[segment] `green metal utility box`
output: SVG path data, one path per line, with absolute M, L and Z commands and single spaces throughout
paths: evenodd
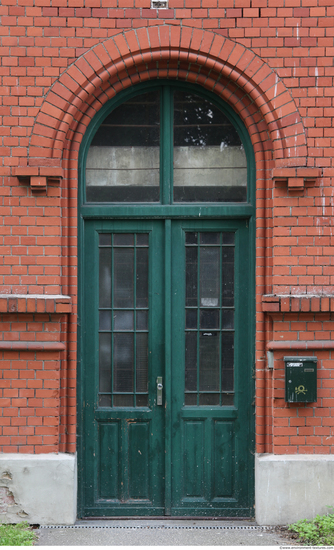
M 284 357 L 285 365 L 285 401 L 294 403 L 307 402 L 315 402 L 317 399 L 317 358 L 313 356 L 311 357 L 299 357 L 294 356 L 290 357 Z

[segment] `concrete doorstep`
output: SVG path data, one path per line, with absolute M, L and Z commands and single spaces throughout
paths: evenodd
M 99 521 L 79 521 L 73 526 L 40 526 L 37 546 L 289 546 L 293 544 L 271 528 L 258 526 L 255 522 L 247 521 L 176 520 L 103 520 Z

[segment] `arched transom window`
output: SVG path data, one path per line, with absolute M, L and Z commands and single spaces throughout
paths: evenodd
M 218 104 L 201 95 L 184 89 L 166 85 L 132 97 L 114 108 L 104 119 L 98 128 L 89 147 L 86 164 L 86 201 L 97 203 L 170 203 L 247 202 L 247 160 L 240 134 L 235 125 Z

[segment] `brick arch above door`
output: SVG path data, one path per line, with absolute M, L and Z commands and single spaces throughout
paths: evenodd
M 32 181 L 36 177 L 46 181 L 46 177 L 62 177 L 63 159 L 69 158 L 69 150 L 79 150 L 81 139 L 90 121 L 103 105 L 120 91 L 139 82 L 160 78 L 194 82 L 213 92 L 230 104 L 245 123 L 251 138 L 255 154 L 260 150 L 274 169 L 273 176 L 279 179 L 314 178 L 313 170 L 307 169 L 307 142 L 303 122 L 293 97 L 275 71 L 259 57 L 247 48 L 213 32 L 190 28 L 165 25 L 126 31 L 95 45 L 76 60 L 55 82 L 46 96 L 36 117 L 30 140 L 28 158 L 16 170 L 16 176 L 30 176 Z

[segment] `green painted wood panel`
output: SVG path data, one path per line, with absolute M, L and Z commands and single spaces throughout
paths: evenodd
M 129 499 L 145 499 L 149 500 L 149 474 L 150 462 L 155 459 L 149 455 L 149 434 L 150 427 L 148 422 L 138 422 L 128 421 L 128 428 L 129 450 Z
M 213 473 L 213 477 L 215 481 L 213 485 L 213 497 L 216 499 L 223 497 L 233 497 L 234 482 L 236 465 L 235 460 L 234 440 L 235 434 L 235 428 L 233 423 L 224 421 L 216 420 L 214 424 L 213 451 L 214 456 Z
M 190 420 L 183 422 L 183 445 L 184 467 L 184 497 L 191 497 L 204 498 L 204 470 L 205 450 L 204 427 L 204 421 L 195 421 Z
M 173 467 L 172 480 L 172 515 L 225 515 L 247 517 L 252 516 L 252 487 L 251 483 L 253 467 L 251 451 L 252 441 L 250 428 L 252 384 L 252 356 L 249 352 L 252 326 L 251 315 L 253 310 L 249 290 L 249 228 L 245 221 L 212 220 L 190 221 L 182 220 L 173 222 L 172 231 L 172 319 L 172 391 L 173 397 L 172 420 L 172 463 Z M 198 405 L 185 406 L 185 279 L 186 255 L 185 236 L 186 232 L 230 232 L 234 234 L 234 283 L 235 295 L 233 312 L 235 320 L 234 333 L 234 397 L 230 404 L 219 406 Z M 179 460 L 183 453 L 185 459 Z M 222 249 L 225 254 L 225 244 Z
M 85 430 L 83 444 L 85 456 L 85 516 L 103 515 L 161 515 L 163 510 L 164 486 L 164 437 L 165 413 L 164 408 L 156 406 L 156 376 L 164 376 L 164 363 L 163 350 L 164 328 L 163 315 L 164 307 L 163 280 L 164 254 L 164 224 L 159 221 L 142 221 L 132 222 L 98 220 L 86 222 L 85 241 L 86 270 L 85 283 L 85 316 L 83 326 L 84 333 L 90 336 L 84 338 L 83 344 L 85 363 L 85 397 L 83 410 Z M 149 293 L 148 354 L 149 359 L 148 386 L 148 406 L 127 407 L 121 406 L 105 406 L 98 397 L 99 391 L 99 291 L 98 287 L 99 275 L 99 250 L 98 243 L 100 234 L 132 234 L 137 232 L 149 234 L 149 270 L 148 275 Z
M 87 305 L 91 313 L 86 320 L 86 328 L 91 337 L 86 342 L 87 357 L 92 361 L 92 369 L 87 372 L 87 405 L 85 412 L 90 439 L 86 438 L 86 454 L 89 468 L 86 500 L 91 503 L 86 509 L 88 515 L 94 515 L 100 506 L 102 515 L 143 514 L 158 513 L 165 505 L 165 494 L 171 489 L 170 514 L 175 515 L 225 515 L 250 516 L 251 489 L 248 472 L 252 472 L 251 442 L 249 424 L 250 400 L 243 397 L 250 394 L 251 366 L 249 359 L 249 330 L 243 321 L 248 313 L 248 229 L 245 221 L 219 221 L 215 220 L 189 221 L 177 220 L 167 223 L 144 221 L 90 221 L 91 231 L 87 230 L 87 245 L 91 251 L 86 270 L 92 278 L 91 283 L 98 278 L 93 252 L 100 231 L 150 231 L 150 299 L 152 303 L 150 321 L 150 341 L 149 408 L 100 408 L 97 402 L 98 375 L 96 290 L 94 284 L 88 284 Z M 185 232 L 194 231 L 229 231 L 235 234 L 235 389 L 234 406 L 184 406 L 185 316 Z M 164 407 L 156 406 L 156 377 L 163 374 L 167 384 L 164 390 Z M 99 448 L 96 449 L 94 430 L 97 420 L 100 424 Z M 171 278 L 164 276 L 164 262 L 170 258 Z M 166 441 L 172 457 L 165 471 Z M 93 454 L 100 453 L 99 463 L 101 471 L 96 470 Z M 163 344 L 164 338 L 172 342 L 167 351 Z M 115 422 L 121 423 L 120 431 L 116 436 Z M 171 400 L 167 400 L 169 376 Z M 96 419 L 91 426 L 87 418 Z M 164 365 L 168 366 L 168 373 L 164 373 Z M 101 504 L 108 499 L 115 501 L 107 503 Z
M 99 488 L 99 496 L 103 499 L 119 499 L 119 454 L 119 422 L 117 421 L 109 424 L 103 423 L 99 423 L 98 427 L 99 437 L 99 454 L 100 468 L 99 475 L 100 479 Z

